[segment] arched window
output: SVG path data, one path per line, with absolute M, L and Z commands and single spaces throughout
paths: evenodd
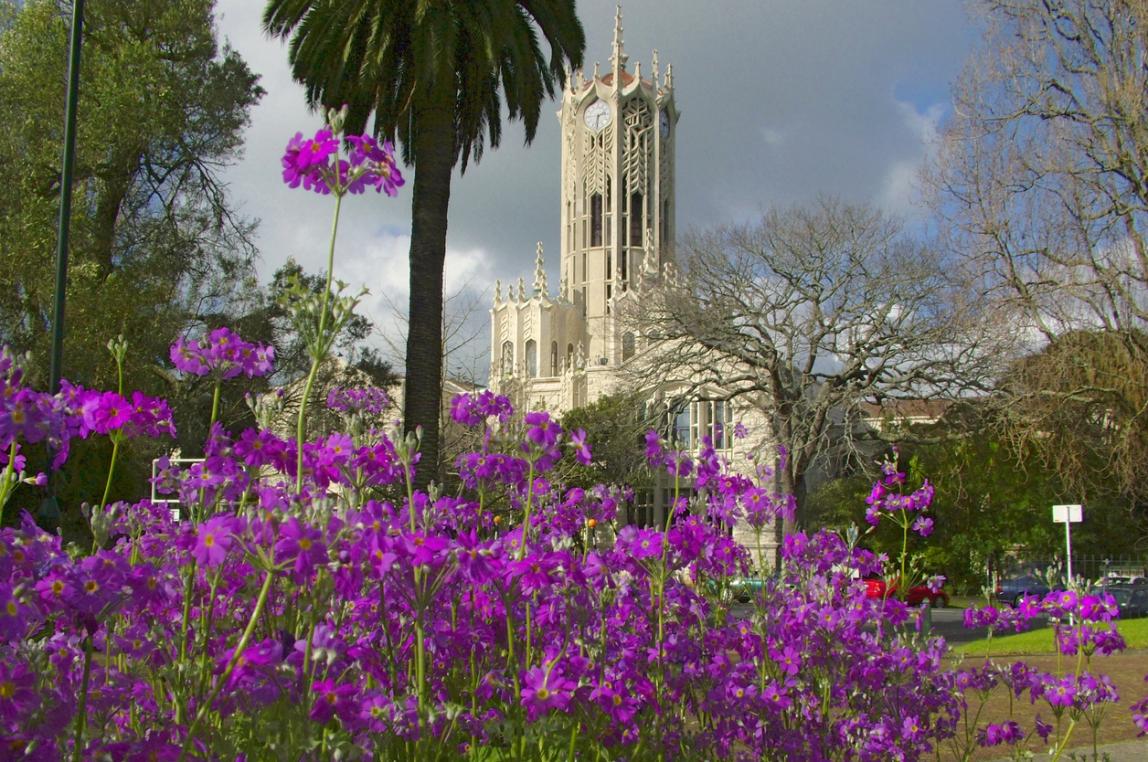
M 625 332 L 622 337 L 622 359 L 624 363 L 635 355 L 635 335 L 631 332 Z
M 550 376 L 559 376 L 559 345 L 555 340 L 551 345 L 551 365 Z
M 501 348 L 500 371 L 502 376 L 510 376 L 514 374 L 514 349 L 512 341 L 504 341 Z
M 566 369 L 568 370 L 573 369 L 574 361 L 574 346 L 572 343 L 568 343 L 566 351 Z
M 538 366 L 537 343 L 532 339 L 527 341 L 525 345 L 526 373 L 528 378 L 535 378 L 538 374 Z

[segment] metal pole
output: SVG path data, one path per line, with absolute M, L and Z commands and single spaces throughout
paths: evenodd
M 49 391 L 58 392 L 61 375 L 63 332 L 66 290 L 75 142 L 77 104 L 78 100 L 84 0 L 74 0 L 70 42 L 61 184 L 61 194 L 59 214 L 53 329 L 50 368 Z
M 1071 524 L 1070 520 L 1065 522 L 1066 532 L 1066 555 L 1067 575 L 1066 586 L 1071 587 L 1073 578 L 1072 567 L 1070 528 Z
M 84 6 L 84 0 L 74 0 L 70 39 L 61 183 L 52 338 L 48 389 L 53 394 L 58 392 L 61 377 L 64 322 L 75 144 L 77 106 L 78 100 Z M 48 469 L 47 495 L 41 503 L 37 517 L 44 528 L 54 529 L 59 524 L 60 512 L 53 485 L 51 469 Z

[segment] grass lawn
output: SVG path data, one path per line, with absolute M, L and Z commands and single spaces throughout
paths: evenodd
M 966 656 L 1010 656 L 1048 654 L 1055 654 L 1054 631 L 1050 626 L 1017 634 L 999 635 L 953 647 L 954 654 Z M 1134 619 L 1126 621 L 1118 622 L 1118 630 L 1124 638 L 1130 651 L 1148 649 L 1148 619 Z
M 1097 745 L 1136 739 L 1138 731 L 1132 723 L 1128 707 L 1148 694 L 1144 679 L 1148 671 L 1148 618 L 1118 623 L 1118 627 L 1128 644 L 1128 650 L 1109 656 L 1094 656 L 1086 669 L 1096 674 L 1107 674 L 1112 680 L 1121 698 L 1107 709 L 1095 738 Z M 1068 674 L 1075 670 L 1075 660 L 1057 656 L 1053 643 L 1053 629 L 1049 627 L 1023 633 L 976 641 L 953 648 L 953 657 L 970 666 L 982 664 L 982 659 L 988 655 L 998 664 L 1006 665 L 1021 659 L 1036 669 L 1061 674 Z M 1031 729 L 1034 717 L 1039 714 L 1044 721 L 1057 724 L 1047 704 L 1031 705 L 1026 695 L 1019 699 L 1012 698 L 1008 691 L 998 687 L 980 710 L 979 725 L 1015 719 L 1026 730 Z M 1081 720 L 1072 731 L 1068 748 L 1076 751 L 1078 758 L 1092 759 L 1093 730 Z M 978 749 L 972 756 L 972 760 L 998 760 L 1009 756 L 1009 748 Z M 961 755 L 956 747 L 941 749 L 940 759 L 960 759 Z M 1038 757 L 1043 756 L 1046 747 L 1037 738 L 1029 747 Z M 979 704 L 978 696 L 969 693 L 969 714 L 976 715 Z M 1069 732 L 1067 712 L 1060 724 L 1060 733 Z M 1069 759 L 1067 752 L 1061 759 Z

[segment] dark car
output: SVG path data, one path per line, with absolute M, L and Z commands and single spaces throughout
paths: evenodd
M 994 595 L 998 601 L 1017 608 L 1024 597 L 1031 596 L 1043 597 L 1051 591 L 1047 583 L 1037 577 L 1029 575 L 1000 579 Z
M 1113 596 L 1119 608 L 1121 619 L 1130 619 L 1148 616 L 1148 587 L 1141 585 L 1113 585 L 1105 587 L 1105 592 Z

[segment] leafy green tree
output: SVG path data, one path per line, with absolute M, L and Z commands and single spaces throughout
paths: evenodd
M 919 554 L 927 571 L 946 575 L 958 589 L 977 593 L 986 583 L 988 569 L 1007 571 L 1013 561 L 1049 562 L 1064 557 L 1064 528 L 1051 522 L 1052 504 L 1086 502 L 1086 520 L 1073 528 L 1073 556 L 1116 556 L 1134 553 L 1143 529 L 1115 490 L 1095 489 L 1085 497 L 1058 477 L 1032 448 L 1020 451 L 992 434 L 991 409 L 966 411 L 964 420 L 946 420 L 928 436 L 916 431 L 921 443 L 901 446 L 901 463 L 907 467 L 910 485 L 917 486 L 926 478 L 935 485 L 936 493 L 931 512 L 935 520 L 934 531 L 928 538 L 911 537 L 912 551 Z M 871 479 L 861 474 L 826 484 L 809 498 L 816 523 L 841 528 L 854 524 L 869 529 L 864 519 Z M 892 553 L 900 547 L 900 533 L 887 525 L 867 532 L 864 542 L 875 550 Z
M 585 488 L 601 483 L 638 488 L 649 486 L 653 479 L 646 462 L 644 447 L 644 434 L 654 425 L 646 416 L 645 398 L 641 394 L 633 392 L 621 392 L 600 397 L 593 403 L 568 411 L 561 419 L 562 426 L 569 434 L 578 429 L 584 430 L 592 456 L 590 465 L 582 465 L 567 457 L 560 463 L 559 477 L 568 484 Z
M 310 106 L 328 108 L 349 105 L 348 131 L 362 131 L 373 114 L 375 135 L 400 141 L 404 161 L 415 166 L 412 194 L 413 219 L 410 252 L 410 298 L 405 377 L 418 382 L 408 384 L 403 413 L 406 428 L 423 428 L 423 463 L 437 463 L 442 387 L 443 274 L 451 178 L 456 165 L 480 159 L 486 143 L 497 148 L 501 138 L 503 108 L 510 119 L 522 119 L 528 143 L 535 133 L 543 101 L 565 82 L 564 64 L 580 67 L 585 40 L 572 0 L 472 2 L 456 0 L 430 5 L 412 0 L 268 0 L 264 17 L 265 27 L 274 36 L 291 39 L 289 54 L 294 76 L 305 85 Z M 538 30 L 546 39 L 551 51 L 547 58 L 539 45 Z M 434 475 L 425 470 L 418 476 L 423 484 Z
M 87 5 L 80 88 L 63 373 L 73 381 L 100 388 L 116 387 L 115 366 L 105 347 L 109 339 L 122 334 L 128 341 L 126 388 L 172 397 L 178 421 L 190 419 L 165 372 L 169 343 L 183 331 L 219 326 L 259 305 L 250 225 L 233 211 L 219 171 L 237 157 L 250 110 L 262 94 L 257 79 L 237 53 L 217 46 L 213 23 L 213 0 L 105 0 Z M 59 0 L 0 0 L 0 111 L 6 128 L 0 132 L 0 277 L 0 341 L 28 355 L 31 380 L 46 383 L 53 304 L 70 3 Z M 68 536 L 78 536 L 79 502 L 98 497 L 108 460 L 108 443 L 94 440 L 76 443 L 68 467 L 55 480 Z M 147 494 L 150 459 L 168 443 L 139 440 L 125 444 L 111 498 L 137 498 Z M 22 507 L 35 508 L 38 495 L 29 495 Z
M 104 347 L 108 339 L 122 333 L 132 346 L 128 372 L 134 386 L 156 387 L 147 369 L 165 360 L 168 342 L 190 324 L 217 322 L 221 314 L 233 314 L 255 288 L 251 226 L 234 213 L 218 173 L 237 156 L 250 110 L 262 93 L 255 76 L 235 51 L 219 50 L 214 35 L 211 0 L 104 0 L 87 6 L 81 80 L 63 373 L 72 380 L 109 387 L 115 380 Z M 10 19 L 0 32 L 0 110 L 6 126 L 0 137 L 0 163 L 6 178 L 0 189 L 0 283 L 0 341 L 32 354 L 32 370 L 42 372 L 47 364 L 53 298 L 69 4 L 51 0 L 0 0 L 0 19 Z

